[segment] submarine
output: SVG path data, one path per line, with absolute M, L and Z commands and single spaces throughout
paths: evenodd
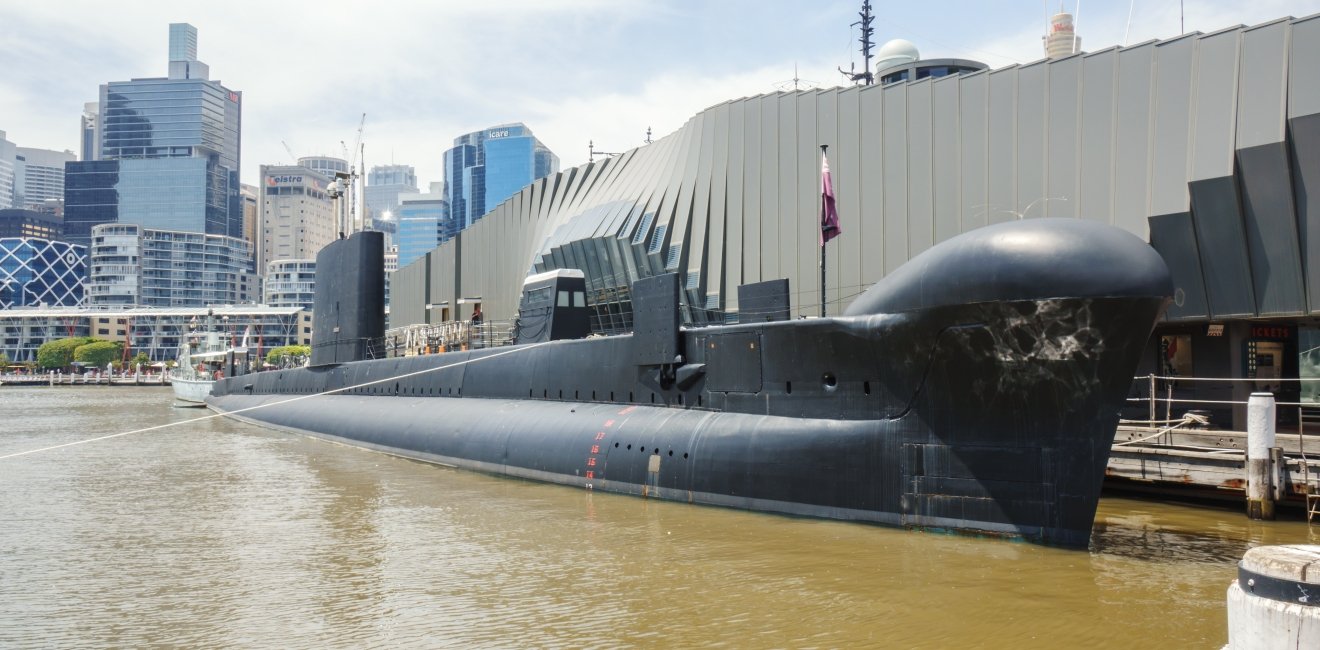
M 571 269 L 539 275 L 524 285 L 517 340 L 509 345 L 398 357 L 384 356 L 383 235 L 365 231 L 330 244 L 318 255 L 312 359 L 308 367 L 241 374 L 241 367 L 215 384 L 206 404 L 239 420 L 446 466 L 585 489 L 712 506 L 1021 540 L 1053 546 L 1087 548 L 1118 415 L 1149 336 L 1173 293 L 1169 272 L 1156 250 L 1126 231 L 1094 221 L 1043 217 L 990 225 L 950 238 L 920 253 L 862 293 L 837 317 L 787 319 L 787 288 L 768 283 L 747 286 L 739 323 L 692 327 L 680 323 L 679 282 L 671 273 L 634 282 L 632 333 L 590 337 L 585 317 L 580 318 L 582 273 Z

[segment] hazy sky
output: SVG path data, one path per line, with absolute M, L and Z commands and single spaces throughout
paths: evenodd
M 836 68 L 860 63 L 855 22 L 861 1 L 775 0 L 680 1 L 676 0 L 398 1 L 353 2 L 137 0 L 110 3 L 88 0 L 0 1 L 0 127 L 18 146 L 77 150 L 79 117 L 84 103 L 97 100 L 99 83 L 167 74 L 168 23 L 187 21 L 199 29 L 198 59 L 210 65 L 211 77 L 244 94 L 242 172 L 244 182 L 255 183 L 259 165 L 290 163 L 281 140 L 298 155 L 341 155 L 341 140 L 351 146 L 364 111 L 367 166 L 392 162 L 415 165 L 422 186 L 441 177 L 441 157 L 455 136 L 505 122 L 522 121 L 570 167 L 587 162 L 589 140 L 600 150 L 616 152 L 643 144 L 648 125 L 658 138 L 675 130 L 698 111 L 728 99 L 771 92 L 797 76 L 822 87 L 846 83 Z M 942 2 L 876 2 L 875 42 L 904 37 L 917 45 L 925 58 L 958 57 L 980 60 L 995 68 L 1040 59 L 1048 9 L 1058 9 L 1058 0 L 946 0 Z M 1179 0 L 1090 1 L 1076 9 L 1078 31 L 1086 51 L 1179 34 Z M 1184 0 L 1186 31 L 1204 31 L 1320 12 L 1320 0 Z

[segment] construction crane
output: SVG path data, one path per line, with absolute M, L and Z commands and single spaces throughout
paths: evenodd
M 287 142 L 281 139 L 281 143 L 286 151 L 290 157 L 291 162 L 289 163 L 292 165 L 297 165 L 298 157 L 294 153 L 291 147 L 287 143 Z

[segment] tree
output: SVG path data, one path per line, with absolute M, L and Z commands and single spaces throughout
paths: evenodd
M 266 361 L 268 365 L 280 367 L 291 365 L 301 365 L 306 358 L 310 356 L 310 346 L 291 345 L 278 347 L 273 349 L 267 354 Z
M 144 352 L 140 351 L 129 360 L 128 365 L 129 369 L 136 369 L 138 366 L 147 367 L 151 365 L 150 357 Z
M 93 341 L 74 349 L 74 360 L 95 368 L 103 368 L 120 358 L 122 354 L 122 344 L 117 342 L 103 341 Z
M 10 363 L 10 361 L 6 354 L 0 352 L 0 371 L 3 371 Z
M 90 337 L 71 337 L 47 342 L 39 347 L 37 357 L 37 365 L 43 369 L 61 369 L 69 367 L 74 360 L 74 353 L 77 348 L 96 340 Z

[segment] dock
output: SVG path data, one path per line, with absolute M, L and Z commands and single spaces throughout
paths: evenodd
M 114 375 L 102 373 L 81 373 L 61 374 L 52 373 L 48 374 L 0 374 L 0 388 L 15 386 L 88 386 L 92 385 L 113 386 L 170 386 L 169 373 L 146 374 L 130 374 Z

